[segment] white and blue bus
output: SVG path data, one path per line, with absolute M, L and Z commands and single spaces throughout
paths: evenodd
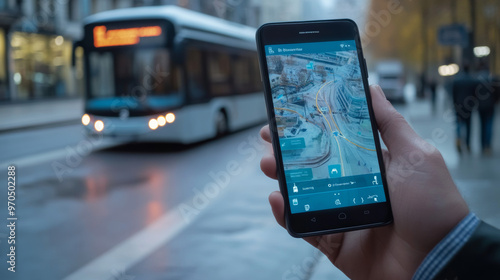
M 112 10 L 89 16 L 84 23 L 84 39 L 75 44 L 77 53 L 82 51 L 85 73 L 85 112 L 81 121 L 90 132 L 142 141 L 191 143 L 214 137 L 266 120 L 266 114 L 254 37 L 255 29 L 174 6 L 155 6 Z

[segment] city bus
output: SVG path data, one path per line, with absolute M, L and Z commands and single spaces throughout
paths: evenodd
M 255 29 L 174 6 L 155 6 L 120 9 L 98 13 L 87 18 L 84 22 L 84 38 L 75 44 L 75 53 L 80 53 L 83 61 L 85 74 L 85 107 L 82 122 L 89 133 L 101 133 L 106 136 L 120 137 L 134 141 L 192 143 L 219 136 L 267 120 L 255 43 Z

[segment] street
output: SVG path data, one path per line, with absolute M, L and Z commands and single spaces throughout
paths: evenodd
M 320 279 L 327 277 L 346 278 L 305 242 L 291 237 L 276 224 L 268 206 L 267 195 L 277 189 L 277 184 L 262 174 L 258 165 L 261 155 L 269 149 L 258 137 L 259 126 L 249 128 L 222 138 L 188 146 L 165 144 L 121 144 L 115 140 L 85 138 L 81 125 L 70 125 L 15 131 L 1 135 L 2 161 L 17 165 L 17 194 L 16 198 L 17 224 L 17 273 L 4 278 L 6 270 L 1 270 L 2 279 L 37 279 L 42 274 L 44 279 L 218 279 Z M 493 225 L 500 226 L 498 199 L 500 176 L 496 170 L 499 162 L 498 154 L 488 158 L 481 158 L 478 153 L 459 157 L 453 146 L 453 125 L 444 118 L 444 109 L 434 117 L 429 114 L 430 106 L 425 101 L 397 107 L 420 134 L 429 139 L 440 149 L 460 190 L 472 209 L 480 217 Z M 3 225 L 0 245 L 5 246 L 7 231 Z M 1 211 L 2 222 L 6 220 L 7 211 Z M 1 200 L 1 209 L 6 209 L 6 200 Z M 6 182 L 6 171 L 0 177 Z M 478 142 L 473 140 L 473 151 Z
M 32 139 L 45 136 L 46 149 L 63 148 L 67 151 L 66 155 L 33 165 L 18 166 L 17 177 L 18 181 L 17 206 L 19 219 L 17 231 L 18 249 L 17 254 L 18 270 L 15 279 L 32 279 L 42 273 L 45 279 L 114 279 L 123 279 L 127 275 L 135 275 L 141 279 L 199 279 L 201 275 L 212 275 L 220 280 L 246 271 L 249 278 L 253 277 L 251 271 L 260 267 L 271 279 L 280 278 L 284 272 L 314 252 L 313 248 L 292 238 L 276 225 L 267 205 L 266 197 L 271 190 L 277 189 L 277 185 L 260 173 L 258 161 L 265 147 L 257 137 L 258 126 L 218 140 L 186 147 L 176 145 L 146 144 L 119 145 L 111 148 L 94 151 L 79 162 L 77 148 L 84 136 L 79 125 L 65 127 L 14 133 L 1 136 L 2 147 L 11 142 L 14 147 L 28 147 L 18 151 L 18 157 L 25 157 L 27 153 L 50 155 L 44 147 L 29 145 Z M 105 272 L 86 274 L 86 266 L 108 254 Z M 141 234 L 148 239 L 140 240 L 139 246 L 143 247 L 150 242 L 153 247 L 144 255 L 129 242 Z M 126 263 L 131 266 L 123 267 L 123 257 L 109 252 L 119 248 L 128 251 Z M 159 220 L 177 210 L 179 219 L 157 224 Z M 74 135 L 70 137 L 58 141 L 58 129 Z M 57 164 L 63 165 L 65 172 L 59 173 L 54 168 Z M 257 256 L 272 256 L 273 261 L 263 261 Z M 206 187 L 209 182 L 218 184 L 219 188 Z M 144 232 L 151 227 L 156 227 L 157 232 Z M 170 230 L 180 226 L 181 230 L 177 233 Z M 171 236 L 166 240 L 161 235 Z M 227 271 L 220 267 L 231 267 Z

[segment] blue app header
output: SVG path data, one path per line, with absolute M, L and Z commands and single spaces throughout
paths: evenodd
M 346 40 L 344 41 L 316 42 L 312 43 L 287 44 L 275 45 L 265 45 L 265 51 L 267 56 L 274 55 L 285 55 L 305 53 L 323 53 L 327 52 L 348 51 L 356 50 L 355 40 Z

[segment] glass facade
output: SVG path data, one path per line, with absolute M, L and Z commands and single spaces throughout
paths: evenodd
M 13 62 L 12 71 L 13 82 L 17 90 L 15 100 L 26 100 L 56 97 L 75 96 L 77 95 L 71 63 L 72 43 L 68 40 L 61 36 L 53 35 L 47 35 L 19 32 L 13 32 L 11 36 L 11 53 Z

